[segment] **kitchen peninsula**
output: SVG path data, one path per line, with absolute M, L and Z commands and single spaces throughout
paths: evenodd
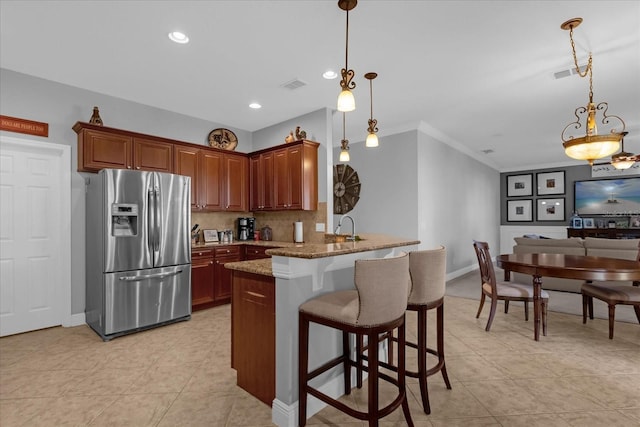
M 238 385 L 268 404 L 272 404 L 272 421 L 279 426 L 297 426 L 298 374 L 298 307 L 304 302 L 324 293 L 353 288 L 354 260 L 365 258 L 382 258 L 396 255 L 403 251 L 415 250 L 420 241 L 377 234 L 362 234 L 361 240 L 352 242 L 320 244 L 300 244 L 270 249 L 265 252 L 273 258 L 227 263 L 224 267 L 233 270 L 232 324 L 232 367 L 238 371 Z M 310 340 L 310 367 L 318 366 L 319 361 L 328 360 L 341 352 L 341 338 L 337 331 L 326 328 L 312 328 Z M 336 371 L 333 375 L 320 377 L 322 391 L 331 396 L 337 397 L 343 394 L 344 385 L 341 375 Z M 308 415 L 311 416 L 323 407 L 324 403 L 310 397 Z

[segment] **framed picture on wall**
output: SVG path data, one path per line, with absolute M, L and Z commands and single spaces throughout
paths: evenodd
M 537 195 L 542 195 L 565 194 L 565 171 L 559 171 L 555 172 L 536 173 L 536 177 L 537 191 Z
M 521 175 L 515 175 L 507 176 L 507 197 L 529 196 L 533 196 L 532 189 L 532 174 L 525 174 Z
M 537 199 L 537 221 L 565 221 L 565 198 L 555 198 L 553 199 Z
M 511 200 L 507 201 L 507 222 L 530 222 L 533 220 L 532 213 L 532 199 L 523 199 L 521 200 Z

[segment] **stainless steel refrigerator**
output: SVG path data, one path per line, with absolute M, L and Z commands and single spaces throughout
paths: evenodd
M 105 340 L 136 331 L 191 318 L 190 185 L 190 177 L 164 173 L 114 169 L 105 169 L 88 179 L 86 198 L 86 322 Z

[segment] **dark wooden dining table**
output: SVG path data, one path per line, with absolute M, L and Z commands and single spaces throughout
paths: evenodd
M 540 254 L 501 254 L 496 259 L 496 265 L 505 270 L 505 281 L 509 280 L 511 271 L 522 273 L 533 276 L 534 299 L 534 340 L 539 341 L 542 302 L 541 297 L 541 291 L 543 287 L 542 277 L 553 277 L 592 281 L 640 281 L 640 262 L 636 261 L 603 257 L 538 253 Z

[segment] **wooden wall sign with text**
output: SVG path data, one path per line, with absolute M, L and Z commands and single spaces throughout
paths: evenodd
M 48 137 L 48 123 L 39 122 L 23 119 L 0 115 L 0 130 L 2 130 L 39 136 Z

